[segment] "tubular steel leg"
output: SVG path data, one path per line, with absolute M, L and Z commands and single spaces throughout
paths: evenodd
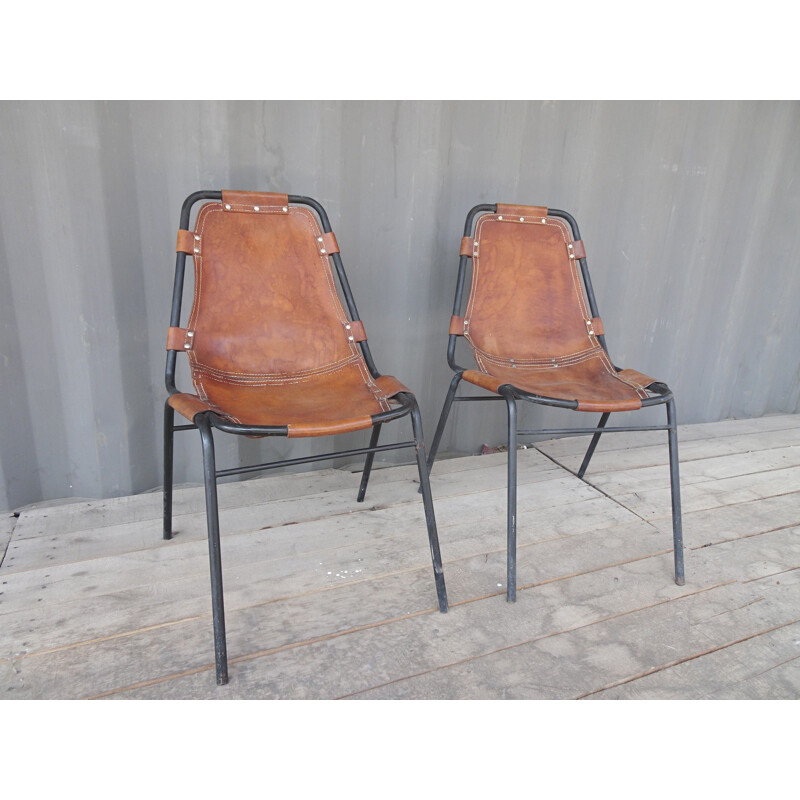
M 462 377 L 461 373 L 456 373 L 453 378 L 446 396 L 440 417 L 434 436 L 428 456 L 427 463 L 427 469 L 429 475 L 430 473 L 437 453 L 454 397 Z
M 672 505 L 675 581 L 677 585 L 685 585 L 681 503 L 680 496 L 679 464 L 677 435 L 677 426 L 674 399 L 670 398 L 667 402 L 667 417 L 669 428 L 668 434 L 669 440 L 670 470 Z
M 599 431 L 594 434 L 592 438 L 581 465 L 577 473 L 577 477 L 582 478 L 594 453 L 596 447 L 602 434 Z M 605 412 L 602 415 L 597 428 L 604 428 L 610 415 L 610 412 Z
M 213 439 L 210 425 L 204 414 L 196 418 L 202 444 L 207 518 L 212 600 L 216 670 L 216 681 L 218 685 L 228 684 L 228 670 L 225 626 L 221 559 L 217 497 L 215 456 Z
M 166 541 L 172 538 L 172 509 L 173 487 L 173 468 L 174 410 L 169 404 L 165 403 L 164 418 L 164 452 L 163 475 L 163 537 Z
M 517 459 L 516 444 L 517 414 L 516 401 L 512 393 L 504 394 L 507 403 L 508 413 L 508 454 L 507 497 L 507 602 L 515 602 L 516 598 L 516 515 L 517 493 Z
M 448 609 L 448 603 L 436 525 L 428 471 L 426 463 L 421 417 L 418 405 L 415 399 L 411 412 L 411 418 L 416 448 L 417 461 L 420 478 L 420 488 L 422 495 L 434 572 L 439 608 L 442 613 L 446 613 Z
M 362 475 L 361 483 L 357 497 L 357 502 L 363 502 L 367 488 L 375 453 L 371 452 L 366 455 L 364 469 Z M 381 428 L 381 423 L 374 425 L 370 441 L 369 447 L 372 448 L 377 446 Z

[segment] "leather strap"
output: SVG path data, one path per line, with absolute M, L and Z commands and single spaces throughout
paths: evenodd
M 571 258 L 573 257 L 577 259 L 586 258 L 586 253 L 583 241 L 581 240 L 577 240 L 568 245 L 568 250 Z
M 192 255 L 194 255 L 200 252 L 200 236 L 188 230 L 179 229 L 177 235 L 176 252 L 183 252 Z
M 481 387 L 497 394 L 499 386 L 503 385 L 503 382 L 496 378 L 485 373 L 480 372 L 476 370 L 467 370 L 463 372 L 462 378 L 470 383 Z
M 455 335 L 464 336 L 464 325 L 465 317 L 453 316 L 451 318 L 449 332 L 450 335 Z
M 638 390 L 644 391 L 650 385 L 656 382 L 656 380 L 635 370 L 625 369 L 617 373 L 617 377 L 621 379 Z
M 635 398 L 630 400 L 616 401 L 602 401 L 598 402 L 592 401 L 579 401 L 577 410 L 582 411 L 600 413 L 633 410 L 641 408 L 641 399 Z
M 410 390 L 396 378 L 392 376 L 384 375 L 374 380 L 376 385 L 387 399 L 401 392 L 410 392 Z
M 186 329 L 177 327 L 170 327 L 168 330 L 166 350 L 187 351 L 193 349 L 193 342 L 194 332 L 190 332 Z
M 471 257 L 473 255 L 474 245 L 474 239 L 471 237 L 463 237 L 461 241 L 460 254 L 462 256 L 467 256 Z
M 337 240 L 335 234 L 332 232 L 321 234 L 323 235 L 317 238 L 317 242 L 319 245 L 321 254 L 327 255 L 340 252 Z
M 597 336 L 605 334 L 604 327 L 602 321 L 602 319 L 598 317 L 599 318 L 592 318 L 591 320 L 587 320 L 587 329 L 590 335 L 593 335 Z
M 366 416 L 344 420 L 336 423 L 332 423 L 317 425 L 312 423 L 298 424 L 289 424 L 287 436 L 291 438 L 321 436 L 345 433 L 364 429 L 372 427 L 373 423 L 371 416 Z
M 546 219 L 548 211 L 547 207 L 541 207 L 517 205 L 498 204 L 496 206 L 497 210 L 497 214 L 514 217 L 533 218 L 541 220 Z
M 191 422 L 197 414 L 206 411 L 214 411 L 222 416 L 226 416 L 217 406 L 194 395 L 184 393 L 172 394 L 168 399 L 168 404 Z
M 345 323 L 345 331 L 351 341 L 358 342 L 366 341 L 367 337 L 363 323 L 359 320 Z
M 240 210 L 259 211 L 263 208 L 288 208 L 288 195 L 284 194 L 250 192 L 244 191 L 222 190 L 222 200 L 225 210 Z

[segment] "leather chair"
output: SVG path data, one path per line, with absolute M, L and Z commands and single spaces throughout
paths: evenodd
M 332 458 L 367 455 L 357 500 L 363 501 L 375 452 L 408 447 L 415 448 L 440 612 L 447 612 L 447 598 L 425 456 L 420 414 L 415 397 L 397 378 L 381 375 L 375 368 L 361 321 L 347 281 L 336 240 L 323 207 L 312 198 L 268 193 L 202 191 L 190 195 L 183 204 L 177 241 L 176 271 L 167 347 L 166 386 L 169 393 L 164 415 L 164 539 L 172 537 L 173 432 L 198 428 L 202 444 L 211 577 L 217 684 L 227 683 L 228 676 L 216 483 L 219 477 Z M 224 470 L 216 470 L 213 430 L 241 436 L 315 437 L 372 429 L 369 447 Z M 407 416 L 411 417 L 413 440 L 390 445 L 377 445 L 382 424 Z M 180 325 L 186 256 L 193 257 L 195 274 L 194 299 L 186 327 Z M 187 354 L 195 392 L 180 392 L 175 385 L 177 352 Z M 192 206 L 200 200 L 211 200 L 200 207 L 193 228 L 189 226 Z M 175 426 L 175 410 L 191 424 Z M 342 304 L 336 285 L 337 277 L 346 308 Z
M 598 313 L 578 226 L 571 214 L 543 207 L 482 204 L 474 207 L 467 216 L 461 247 L 455 300 L 449 331 L 447 360 L 454 373 L 429 453 L 428 468 L 432 468 L 453 401 L 484 399 L 505 400 L 508 414 L 507 596 L 509 602 L 516 600 L 516 444 L 518 435 L 594 434 L 577 475 L 582 478 L 603 432 L 664 429 L 668 432 L 672 504 L 675 583 L 684 585 L 684 574 L 675 400 L 667 385 L 634 370 L 615 367 L 608 354 L 603 325 Z M 517 430 L 517 401 L 584 412 L 598 412 L 602 415 L 596 428 Z M 667 426 L 605 427 L 611 413 L 665 404 Z M 477 368 L 464 368 L 455 363 L 456 342 L 462 336 L 470 346 Z M 490 393 L 488 397 L 456 397 L 462 379 Z M 471 288 L 462 316 L 463 297 L 468 263 L 472 263 Z

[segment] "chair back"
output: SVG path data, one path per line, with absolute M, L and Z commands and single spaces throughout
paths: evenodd
M 522 213 L 502 213 L 498 206 L 498 213 L 482 215 L 476 223 L 472 253 L 473 265 L 471 286 L 465 314 L 465 337 L 475 349 L 488 356 L 517 362 L 559 359 L 598 348 L 597 339 L 590 338 L 591 316 L 584 293 L 578 261 L 582 246 L 573 242 L 571 227 L 562 219 L 546 216 L 546 209 L 539 209 L 539 215 L 524 214 L 535 210 L 525 206 Z

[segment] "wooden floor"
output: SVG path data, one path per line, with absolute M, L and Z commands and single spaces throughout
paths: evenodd
M 301 698 L 408 699 L 637 698 L 799 698 L 800 685 L 800 414 L 687 426 L 679 431 L 687 581 L 683 588 L 673 584 L 667 447 L 663 432 L 604 436 L 584 482 L 573 476 L 588 440 L 571 437 L 519 451 L 518 602 L 505 603 L 505 453 L 437 461 L 432 480 L 450 606 L 446 616 L 438 611 L 420 497 L 412 466 L 375 471 L 364 505 L 354 502 L 360 476 L 336 469 L 227 484 L 220 487 L 222 546 L 231 683 L 215 686 L 203 493 L 196 487 L 176 492 L 176 538 L 161 540 L 159 493 L 31 509 L 0 523 L 0 603 L 0 689 L 4 698 Z

